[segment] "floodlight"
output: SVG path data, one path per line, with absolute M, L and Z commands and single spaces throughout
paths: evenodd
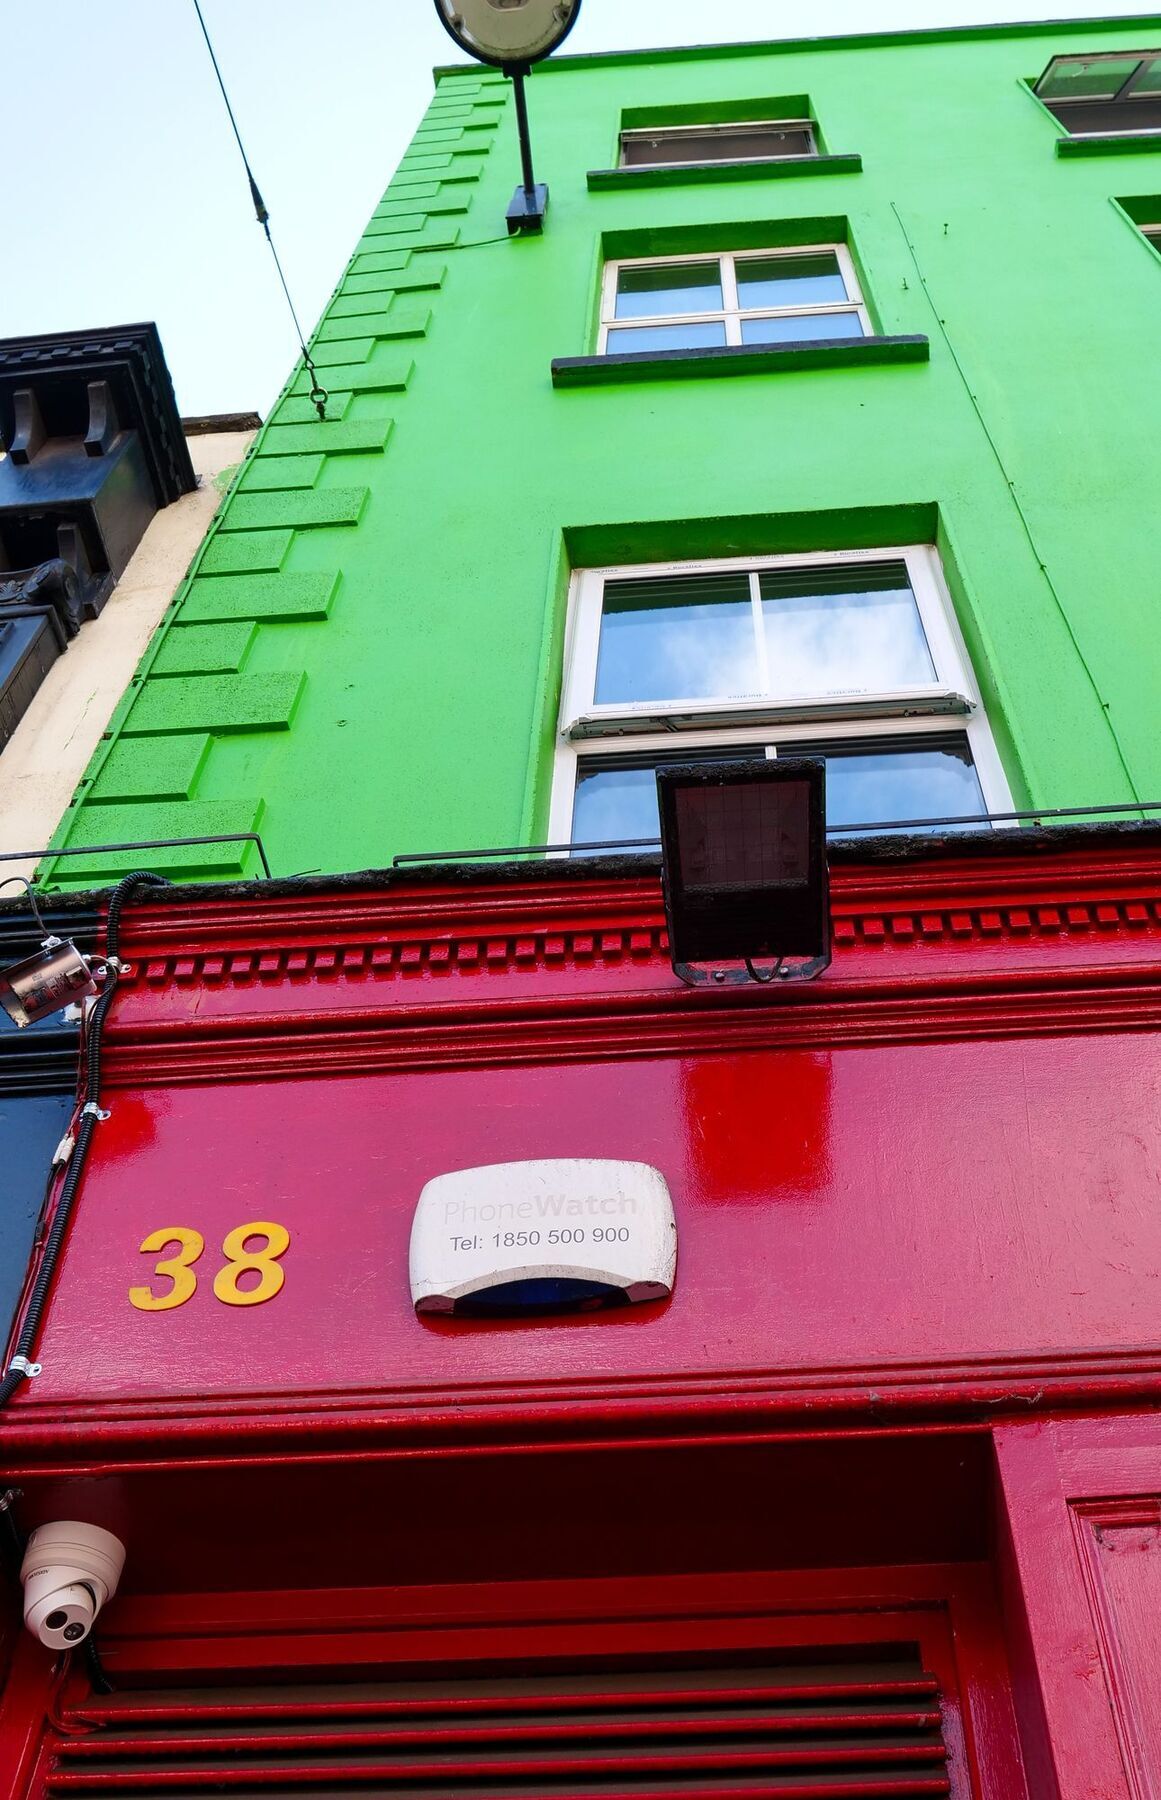
M 0 970 L 0 1004 L 19 1028 L 27 1027 L 97 991 L 96 977 L 89 963 L 71 940 L 64 940 L 48 932 L 41 917 L 31 885 L 22 877 L 10 877 L 0 887 L 19 881 L 25 888 L 39 929 L 45 933 L 39 951 Z
M 825 765 L 820 760 L 790 758 L 661 766 L 657 772 L 666 913 L 674 973 L 690 986 L 809 978 L 821 972 L 830 962 L 829 904 L 825 838 Z
M 548 201 L 548 186 L 535 182 L 524 81 L 532 65 L 550 55 L 568 35 L 579 16 L 581 0 L 435 0 L 437 16 L 454 41 L 474 59 L 501 68 L 513 81 L 523 180 L 508 209 L 507 220 L 509 235 L 541 232 Z

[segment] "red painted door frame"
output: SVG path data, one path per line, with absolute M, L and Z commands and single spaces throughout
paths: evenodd
M 1006 1600 L 1012 1637 L 1017 1640 L 1017 1691 L 1023 1687 L 1022 1673 L 1033 1677 L 1035 1690 L 1025 1714 L 1028 1762 L 1053 1780 L 1059 1800 L 1155 1800 L 1161 1792 L 1161 1607 L 1161 1417 L 1154 1414 L 1012 1425 L 996 1431 L 995 1442 L 1008 1531 Z M 1105 1558 L 1115 1556 L 1119 1573 L 1129 1555 L 1128 1578 L 1112 1579 Z M 1020 1652 L 1020 1645 L 1033 1650 L 1033 1667 Z

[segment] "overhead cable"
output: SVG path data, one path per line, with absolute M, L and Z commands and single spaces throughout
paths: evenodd
M 305 338 L 270 229 L 269 213 L 251 168 L 235 115 L 201 8 L 200 0 L 192 1 L 244 166 L 257 222 L 262 228 L 270 249 L 295 329 L 301 355 L 311 381 L 310 398 L 321 420 L 326 421 L 327 391 L 320 382 L 314 362 L 305 342 Z

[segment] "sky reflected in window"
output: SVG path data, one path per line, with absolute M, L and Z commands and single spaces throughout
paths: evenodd
M 879 692 L 934 683 L 936 674 L 904 563 L 889 563 L 876 567 L 843 567 L 826 570 L 768 571 L 759 576 L 772 692 L 779 697 Z
M 742 318 L 741 333 L 743 343 L 748 345 L 856 338 L 866 335 L 859 313 L 851 311 L 838 313 L 780 315 L 764 318 Z
M 723 300 L 719 264 L 715 261 L 710 263 L 633 267 L 623 267 L 618 274 L 615 314 L 617 318 L 654 317 L 675 313 L 693 313 L 722 310 Z
M 979 817 L 987 813 L 982 790 L 965 741 L 922 748 L 861 750 L 846 753 L 830 749 L 826 754 L 828 828 L 917 819 Z M 799 754 L 811 754 L 804 746 Z
M 812 255 L 741 259 L 735 263 L 739 303 L 742 310 L 801 305 L 819 305 L 845 301 L 849 298 L 837 257 L 832 250 Z
M 725 323 L 718 321 L 687 321 L 680 323 L 609 327 L 605 349 L 607 354 L 720 347 L 727 343 Z
M 595 693 L 596 704 L 753 696 L 759 681 L 748 575 L 744 573 L 607 582 L 605 589 Z
M 822 756 L 826 763 L 828 829 L 929 818 L 982 819 L 986 814 L 985 800 L 966 740 L 951 738 L 924 743 L 842 746 L 781 745 L 780 756 Z M 708 753 L 695 750 L 676 756 L 579 763 L 572 836 L 579 843 L 657 838 L 659 832 L 655 770 L 662 762 L 742 759 L 765 754 L 761 745 Z

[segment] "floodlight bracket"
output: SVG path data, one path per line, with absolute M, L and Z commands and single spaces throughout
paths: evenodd
M 758 985 L 773 986 L 812 979 L 824 971 L 832 961 L 829 946 L 825 952 L 813 958 L 796 963 L 781 960 L 773 964 L 766 973 L 749 960 L 742 967 L 718 968 L 675 961 L 672 965 L 674 973 L 686 986 L 716 988 Z

